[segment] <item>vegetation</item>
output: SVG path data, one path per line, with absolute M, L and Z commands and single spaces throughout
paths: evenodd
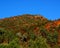
M 60 48 L 60 20 L 51 21 L 46 19 L 46 18 L 43 17 L 39 15 L 33 15 L 25 14 L 27 15 L 16 16 L 8 18 L 0 19 L 0 48 Z

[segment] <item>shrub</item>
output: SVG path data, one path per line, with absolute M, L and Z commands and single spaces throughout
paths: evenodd
M 8 48 L 8 45 L 6 45 L 0 44 L 0 48 Z
M 8 31 L 3 28 L 0 28 L 0 42 L 7 41 L 8 43 L 16 37 L 13 32 Z
M 36 37 L 34 33 L 30 33 L 30 39 L 35 40 Z
M 29 42 L 29 48 L 50 48 L 50 46 L 46 43 L 46 39 L 41 36 L 37 38 L 36 39 L 35 41 L 31 40 Z
M 47 39 L 52 43 L 57 43 L 57 36 L 58 36 L 57 32 L 52 33 L 54 34 L 48 33 L 47 35 Z
M 11 48 L 20 48 L 19 41 L 18 43 L 19 39 L 17 38 L 14 39 L 14 40 L 10 42 L 8 47 Z

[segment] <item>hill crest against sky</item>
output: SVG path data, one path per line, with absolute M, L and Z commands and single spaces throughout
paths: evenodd
M 9 31 L 7 32 L 8 33 L 8 32 L 12 32 L 15 36 L 18 35 L 18 37 L 17 38 L 19 38 L 20 41 L 21 41 L 22 44 L 22 47 L 24 45 L 26 46 L 26 44 L 23 43 L 28 43 L 27 46 L 29 45 L 29 41 L 30 41 L 30 39 L 32 39 L 34 43 L 34 39 L 35 41 L 38 41 L 36 40 L 38 37 L 41 37 L 41 36 L 44 38 L 48 41 L 46 43 L 49 44 L 49 46 L 53 48 L 55 45 L 60 46 L 60 19 L 59 20 L 54 20 L 54 21 L 49 20 L 47 18 L 44 18 L 43 16 L 40 15 L 30 15 L 30 14 L 26 14 L 26 15 L 14 16 L 15 17 L 5 18 L 0 20 L 0 31 L 1 31 L 2 28 L 4 28 L 5 31 Z M 5 37 L 4 40 L 2 41 L 2 43 L 6 43 L 9 44 L 9 40 L 6 41 Z M 21 37 L 20 35 L 22 35 Z M 26 36 L 27 38 L 25 38 Z M 21 39 L 23 40 L 21 41 Z M 57 33 L 59 33 L 57 34 Z M 35 38 L 37 38 L 35 39 Z M 3 31 L 3 30 L 2 30 Z M 1 32 L 0 32 L 1 33 Z M 9 33 L 10 34 L 10 33 Z M 23 36 L 24 35 L 24 36 Z M 11 37 L 11 36 L 10 36 Z M 11 38 L 10 38 L 11 39 Z M 24 39 L 23 39 L 24 38 Z M 20 44 L 21 45 L 21 44 Z M 34 44 L 33 44 L 34 45 Z M 26 47 L 25 47 L 26 48 Z

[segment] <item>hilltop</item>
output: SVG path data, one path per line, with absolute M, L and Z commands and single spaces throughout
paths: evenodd
M 3 44 L 8 44 L 6 45 L 10 46 L 11 42 L 15 44 L 17 43 L 15 43 L 17 39 L 18 41 L 16 42 L 18 42 L 16 46 L 14 47 L 19 48 L 19 47 L 17 47 L 18 45 L 19 44 L 20 48 L 45 48 L 43 47 L 50 48 L 59 48 L 60 44 L 60 19 L 52 21 L 47 19 L 47 18 L 44 17 L 40 15 L 36 15 L 24 14 L 26 15 L 21 15 L 8 18 L 0 19 L 0 44 L 5 45 Z

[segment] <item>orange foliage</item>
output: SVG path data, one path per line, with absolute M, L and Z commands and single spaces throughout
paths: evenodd
M 54 22 L 58 27 L 60 24 L 60 20 L 56 21 Z
M 51 25 L 51 23 L 47 23 L 45 26 L 46 29 L 49 30 Z

